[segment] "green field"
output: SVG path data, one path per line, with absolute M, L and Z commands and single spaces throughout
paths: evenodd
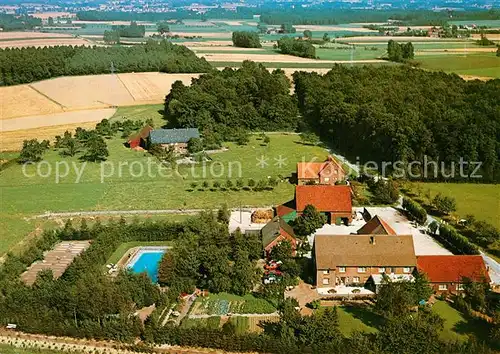
M 377 50 L 371 50 L 369 46 L 365 47 L 361 47 L 357 46 L 354 50 L 341 49 L 337 48 L 316 48 L 316 55 L 322 60 L 363 60 L 376 59 L 382 57 L 386 51 L 385 48 L 377 48 Z
M 173 242 L 167 241 L 149 241 L 151 242 L 143 241 L 134 241 L 130 242 L 122 243 L 107 260 L 106 264 L 116 264 L 123 256 L 126 252 L 132 248 L 136 247 L 145 246 L 171 246 Z
M 341 332 L 344 336 L 348 337 L 354 332 L 364 332 L 373 333 L 377 331 L 376 326 L 380 323 L 381 319 L 375 314 L 366 309 L 354 307 L 345 307 L 339 306 L 337 310 L 339 322 L 339 328 Z
M 430 70 L 434 70 L 467 75 L 483 76 L 486 77 L 500 78 L 500 57 L 497 57 L 495 53 L 485 53 L 483 54 L 469 54 L 465 56 L 463 54 L 451 55 L 442 55 L 419 57 L 417 59 L 421 64 L 421 68 Z
M 283 180 L 273 191 L 200 190 L 203 181 L 208 181 L 211 185 L 215 180 L 225 183 L 229 178 L 234 182 L 240 178 L 246 181 L 250 178 L 257 180 L 280 176 L 286 177 L 295 171 L 297 162 L 316 158 L 324 160 L 328 153 L 323 148 L 301 144 L 298 136 L 293 134 L 270 134 L 270 144 L 265 146 L 257 136 L 252 136 L 249 145 L 239 146 L 233 143 L 224 144 L 230 150 L 211 155 L 212 161 L 203 165 L 179 167 L 177 171 L 173 169 L 159 169 L 155 159 L 146 152 L 134 151 L 124 147 L 124 140 L 118 137 L 108 140 L 109 155 L 107 164 L 83 163 L 76 158 L 62 158 L 57 151 L 47 151 L 40 169 L 43 173 L 55 170 L 58 163 L 67 162 L 70 169 L 65 177 L 57 181 L 54 173 L 47 177 L 37 176 L 37 167 L 33 166 L 26 168 L 26 177 L 20 165 L 13 165 L 0 173 L 0 192 L 2 196 L 2 207 L 0 215 L 0 226 L 7 237 L 1 237 L 0 254 L 5 253 L 25 237 L 35 226 L 34 221 L 27 221 L 23 218 L 50 212 L 105 210 L 136 210 L 194 208 L 215 208 L 226 202 L 230 207 L 239 206 L 267 206 L 285 202 L 293 197 L 293 185 Z M 144 111 L 135 111 L 136 116 L 140 116 L 149 110 L 154 111 L 158 106 L 150 106 Z M 255 166 L 262 156 L 267 159 L 263 168 Z M 281 157 L 286 160 L 280 168 L 275 161 Z M 116 113 L 134 112 L 134 108 L 129 107 Z M 76 168 L 83 172 L 77 184 Z M 194 191 L 190 186 L 193 182 L 198 184 Z M 143 175 L 138 174 L 142 168 Z
M 25 348 L 27 347 L 19 348 L 5 344 L 0 344 L 0 353 L 3 354 L 59 354 L 67 352 L 65 351 L 51 350 L 47 349 L 31 348 Z M 79 354 L 77 353 L 82 353 L 84 352 L 78 351 L 74 351 L 73 349 L 72 353 Z
M 456 199 L 457 207 L 456 213 L 462 218 L 469 214 L 474 215 L 476 219 L 488 222 L 500 228 L 500 218 L 497 216 L 500 215 L 500 185 L 496 184 L 453 183 L 412 183 L 412 189 L 426 196 L 430 191 L 430 199 L 434 198 L 439 192 L 447 196 L 451 196 Z
M 129 106 L 119 107 L 115 113 L 110 119 L 111 121 L 118 120 L 123 120 L 128 119 L 136 121 L 137 120 L 145 121 L 150 118 L 152 119 L 156 129 L 163 126 L 167 123 L 163 118 L 162 111 L 163 113 L 164 105 L 162 104 L 148 104 L 150 105 Z

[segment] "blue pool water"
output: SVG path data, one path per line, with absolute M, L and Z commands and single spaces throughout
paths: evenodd
M 158 279 L 158 272 L 159 264 L 163 256 L 166 251 L 165 249 L 157 249 L 153 250 L 140 250 L 134 257 L 131 261 L 128 266 L 134 273 L 139 273 L 146 272 L 153 282 L 156 283 Z

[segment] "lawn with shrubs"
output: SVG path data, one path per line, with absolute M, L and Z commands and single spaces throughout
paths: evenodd
M 16 224 L 33 216 L 47 211 L 60 212 L 103 210 L 200 209 L 217 207 L 226 202 L 229 207 L 246 206 L 267 206 L 285 202 L 293 198 L 294 186 L 287 179 L 296 169 L 296 162 L 326 159 L 328 152 L 320 146 L 302 144 L 300 137 L 294 134 L 268 134 L 269 139 L 264 139 L 260 134 L 250 135 L 248 144 L 224 143 L 228 150 L 210 154 L 210 161 L 194 165 L 183 165 L 175 169 L 158 167 L 158 161 L 146 151 L 134 151 L 124 146 L 125 139 L 118 133 L 113 137 L 106 140 L 109 155 L 104 163 L 82 161 L 78 155 L 68 156 L 51 147 L 43 154 L 42 165 L 31 165 L 23 170 L 23 165 L 13 164 L 2 172 L 0 192 L 4 201 L 0 215 L 0 227 L 9 230 L 22 230 L 19 234 L 13 233 L 9 235 L 9 243 L 1 244 L 0 255 L 6 252 L 25 237 L 30 229 L 14 227 L 8 223 Z

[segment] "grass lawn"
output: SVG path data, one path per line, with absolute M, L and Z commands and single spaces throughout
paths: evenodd
M 21 165 L 12 165 L 0 173 L 0 190 L 1 198 L 0 226 L 4 236 L 0 237 L 0 255 L 6 252 L 25 237 L 34 227 L 33 222 L 27 222 L 22 219 L 50 211 L 54 212 L 103 210 L 135 210 L 197 208 L 215 208 L 226 202 L 229 207 L 244 206 L 267 206 L 285 202 L 293 198 L 294 186 L 286 181 L 282 182 L 272 191 L 214 190 L 201 190 L 202 181 L 207 181 L 212 185 L 215 180 L 224 183 L 230 178 L 233 183 L 240 178 L 247 182 L 250 177 L 255 180 L 266 179 L 270 176 L 290 176 L 296 169 L 296 162 L 315 159 L 324 160 L 329 153 L 321 147 L 301 144 L 299 136 L 292 134 L 270 134 L 270 144 L 265 146 L 257 135 L 252 136 L 248 145 L 241 146 L 231 143 L 224 144 L 230 150 L 211 155 L 212 161 L 204 165 L 182 166 L 176 171 L 172 169 L 159 170 L 155 160 L 147 152 L 133 151 L 123 145 L 124 140 L 118 137 L 108 140 L 109 157 L 105 164 L 83 163 L 76 157 L 62 158 L 57 151 L 46 151 L 43 164 L 38 169 L 43 173 L 47 173 L 47 177 L 38 176 L 36 166 L 27 167 L 25 176 Z M 118 111 L 125 116 L 136 117 L 154 113 L 160 105 L 134 109 L 130 107 Z M 57 181 L 54 173 L 48 174 L 49 168 L 54 172 L 58 163 L 67 162 L 69 169 L 66 176 Z M 256 165 L 263 156 L 265 163 L 262 168 Z M 283 163 L 280 167 L 276 162 L 281 156 Z M 76 170 L 83 171 L 79 180 Z M 190 187 L 191 183 L 197 183 L 195 190 Z M 65 174 L 65 167 L 60 167 L 61 174 Z
M 145 121 L 152 117 L 155 127 L 160 127 L 166 124 L 166 122 L 163 118 L 162 112 L 164 108 L 164 104 L 148 104 L 150 105 L 126 106 L 122 107 L 118 107 L 116 112 L 110 119 L 111 121 L 131 119 L 129 120 L 140 120 Z
M 377 327 L 381 322 L 381 318 L 370 310 L 366 308 L 347 306 L 338 306 L 337 310 L 339 321 L 339 328 L 343 335 L 349 337 L 353 332 L 358 331 L 373 333 L 377 331 Z
M 469 54 L 465 56 L 461 54 L 455 55 L 447 55 L 433 56 L 417 57 L 417 59 L 421 64 L 421 68 L 448 72 L 452 72 L 458 74 L 482 76 L 487 77 L 500 78 L 500 57 L 496 57 L 496 53 L 486 53 L 482 54 Z
M 466 318 L 463 314 L 456 310 L 444 301 L 438 301 L 433 305 L 432 310 L 441 316 L 444 320 L 444 329 L 441 335 L 442 339 L 454 341 L 458 340 L 461 341 L 466 341 L 471 336 L 475 337 L 480 341 L 488 341 L 489 326 L 484 322 L 476 319 Z
M 116 264 L 120 260 L 127 251 L 134 247 L 145 246 L 171 246 L 173 242 L 167 241 L 134 241 L 130 242 L 122 243 L 107 260 L 106 264 L 111 264 L 109 263 Z
M 456 214 L 463 218 L 468 214 L 474 215 L 479 220 L 483 220 L 492 224 L 500 229 L 500 220 L 498 216 L 500 212 L 500 185 L 496 184 L 455 183 L 411 183 L 412 189 L 417 192 L 422 196 L 429 195 L 431 200 L 439 193 L 456 198 L 457 208 Z

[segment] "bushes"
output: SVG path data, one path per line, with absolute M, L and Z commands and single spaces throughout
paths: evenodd
M 439 234 L 435 236 L 441 241 L 452 247 L 455 252 L 454 253 L 470 255 L 476 255 L 480 253 L 477 246 L 473 244 L 465 237 L 459 233 L 458 233 L 456 229 L 449 225 L 441 224 L 439 228 Z
M 300 57 L 316 59 L 316 53 L 315 48 L 310 41 L 303 40 L 299 40 L 291 38 L 285 36 L 278 40 L 278 44 L 277 46 L 280 51 L 284 54 L 288 54 Z
M 259 48 L 263 47 L 261 46 L 258 34 L 256 32 L 242 31 L 236 31 L 232 33 L 232 39 L 234 47 L 253 48 Z
M 427 219 L 427 214 L 425 210 L 420 204 L 413 200 L 407 197 L 406 196 L 403 200 L 403 205 L 402 203 L 403 208 L 407 211 L 414 220 L 421 225 L 425 224 L 425 223 Z

